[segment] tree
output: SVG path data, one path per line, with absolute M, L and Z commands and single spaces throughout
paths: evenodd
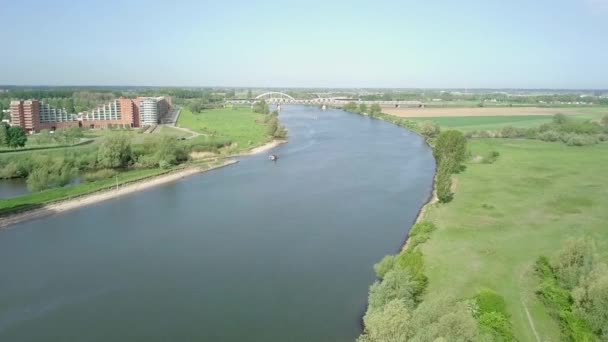
M 167 168 L 180 162 L 188 159 L 188 154 L 184 147 L 179 145 L 175 138 L 167 135 L 163 135 L 155 137 L 146 140 L 143 145 L 143 154 L 138 157 L 138 164 L 147 167 L 156 167 Z
M 567 240 L 564 246 L 552 260 L 551 265 L 558 279 L 563 286 L 570 290 L 577 286 L 583 277 L 589 274 L 593 268 L 596 261 L 596 256 L 595 247 L 592 241 L 585 239 Z
M 558 113 L 553 116 L 553 123 L 558 125 L 565 124 L 568 120 L 567 116 L 561 113 Z
M 374 270 L 378 278 L 383 279 L 386 274 L 387 273 L 394 268 L 395 262 L 395 257 L 390 255 L 386 255 L 381 261 L 374 265 Z
M 22 147 L 25 146 L 25 145 L 27 141 L 27 137 L 25 132 L 21 127 L 17 126 L 13 126 L 7 129 L 7 145 L 12 148 Z
M 269 114 L 269 109 L 268 105 L 265 100 L 263 100 L 256 102 L 253 106 L 253 110 L 255 113 L 264 114 Z
M 81 128 L 76 126 L 71 126 L 71 127 L 60 129 L 58 130 L 54 133 L 58 139 L 60 139 L 66 144 L 71 145 L 78 141 L 78 140 L 84 136 L 84 135 Z
M 381 108 L 379 104 L 375 103 L 371 105 L 370 110 L 370 115 L 373 116 L 377 115 L 381 113 Z
M 247 99 L 251 99 L 252 97 L 252 93 L 251 89 L 248 89 L 247 94 Z
M 7 146 L 8 144 L 8 126 L 4 123 L 0 123 L 0 146 Z
M 462 132 L 454 130 L 447 130 L 439 134 L 434 149 L 434 153 L 436 161 L 440 168 L 446 168 L 448 173 L 453 173 L 460 170 L 460 165 L 465 161 L 467 146 L 467 141 Z
M 588 323 L 590 327 L 598 336 L 602 336 L 604 340 L 608 340 L 608 267 L 604 264 L 598 264 L 588 275 L 583 277 L 580 285 L 573 291 L 574 307 L 575 311 Z
M 608 114 L 606 115 L 601 118 L 601 122 L 602 126 L 605 126 L 603 127 L 608 128 Z
M 369 303 L 369 310 L 375 310 L 381 308 L 394 299 L 401 299 L 409 308 L 413 308 L 415 304 L 415 289 L 418 287 L 415 281 L 412 280 L 410 274 L 406 269 L 394 268 L 386 273 L 382 281 L 375 282 L 370 288 L 368 301 Z
M 440 167 L 437 173 L 436 182 L 436 188 L 437 196 L 440 202 L 445 203 L 450 202 L 453 198 L 453 194 L 451 190 L 451 173 L 445 168 Z
M 410 309 L 406 303 L 399 299 L 395 299 L 386 304 L 381 310 L 370 311 L 364 316 L 365 329 L 364 334 L 357 339 L 357 342 L 392 342 L 407 341 L 410 336 L 414 334 L 411 321 L 411 313 Z
M 131 143 L 128 136 L 121 134 L 109 136 L 104 140 L 98 150 L 97 161 L 102 167 L 111 168 L 127 167 L 132 159 Z
M 410 340 L 417 341 L 478 341 L 478 324 L 465 303 L 456 301 L 455 299 L 448 297 L 440 298 L 430 298 L 422 303 L 413 314 L 411 322 L 411 328 L 415 333 Z
M 350 102 L 345 105 L 344 106 L 343 108 L 345 111 L 356 112 L 358 108 L 356 103 L 354 102 Z
M 40 157 L 36 162 L 26 181 L 28 189 L 31 191 L 39 191 L 51 188 L 64 186 L 69 183 L 78 170 L 73 165 L 73 164 L 61 158 L 59 159 L 53 159 L 50 157 Z
M 368 112 L 368 108 L 366 104 L 365 103 L 361 103 L 360 105 L 359 103 L 359 112 L 363 114 Z
M 420 133 L 425 136 L 429 138 L 432 138 L 436 136 L 440 133 L 440 129 L 439 125 L 432 121 L 423 121 L 420 125 Z

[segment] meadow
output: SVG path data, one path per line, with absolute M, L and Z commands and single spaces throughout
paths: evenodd
M 481 289 L 491 289 L 505 298 L 516 338 L 522 341 L 546 340 L 560 341 L 560 331 L 556 321 L 549 315 L 534 293 L 538 281 L 532 274 L 532 265 L 540 255 L 552 257 L 567 239 L 586 236 L 594 240 L 603 260 L 608 261 L 608 236 L 605 231 L 608 220 L 608 197 L 605 172 L 608 167 L 608 143 L 581 147 L 569 147 L 559 143 L 514 139 L 473 139 L 468 144 L 473 157 L 498 152 L 499 156 L 495 162 L 488 164 L 470 162 L 464 171 L 454 177 L 454 198 L 450 203 L 432 205 L 425 216 L 438 227 L 430 241 L 422 246 L 429 285 L 425 298 L 450 294 L 462 299 L 474 297 Z
M 264 115 L 255 113 L 248 107 L 235 107 L 233 108 L 222 108 L 206 110 L 199 113 L 195 113 L 186 108 L 182 109 L 177 125 L 180 127 L 187 128 L 203 135 L 206 139 L 225 140 L 238 144 L 237 150 L 243 151 L 263 144 L 270 141 L 266 131 L 266 126 L 262 123 Z

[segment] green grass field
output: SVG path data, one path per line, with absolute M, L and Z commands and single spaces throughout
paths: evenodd
M 506 126 L 511 126 L 519 128 L 525 128 L 536 127 L 542 124 L 551 122 L 552 118 L 551 116 L 541 115 L 533 115 L 529 116 L 481 116 L 459 117 L 434 117 L 421 119 L 415 118 L 412 120 L 419 122 L 430 120 L 445 128 L 456 129 L 464 131 L 479 130 L 496 130 Z
M 604 260 L 608 261 L 608 235 L 606 231 L 608 219 L 608 193 L 606 189 L 608 162 L 608 143 L 581 147 L 569 147 L 562 144 L 528 140 L 483 139 L 470 141 L 470 149 L 473 155 L 482 155 L 490 151 L 499 151 L 500 157 L 492 164 L 469 163 L 466 170 L 455 177 L 455 197 L 451 203 L 434 205 L 428 210 L 427 219 L 437 224 L 438 229 L 423 247 L 429 286 L 426 296 L 452 294 L 460 298 L 472 298 L 481 288 L 490 288 L 505 296 L 516 336 L 521 341 L 537 341 L 527 317 L 526 308 L 529 312 L 541 341 L 560 341 L 559 326 L 547 313 L 534 294 L 535 278 L 531 276 L 531 264 L 541 255 L 552 256 L 568 238 L 587 236 L 593 238 Z
M 528 128 L 537 127 L 544 123 L 548 123 L 552 121 L 552 116 L 548 115 L 507 115 L 505 116 L 474 116 L 452 117 L 438 117 L 412 118 L 412 120 L 418 122 L 429 121 L 433 121 L 443 128 L 456 129 L 463 131 L 481 130 L 490 131 L 498 130 L 506 126 L 512 126 L 518 128 Z M 608 115 L 608 107 L 598 107 L 586 108 L 577 108 L 576 114 L 569 115 L 570 117 L 580 120 L 598 120 L 605 115 Z
M 238 144 L 238 150 L 244 150 L 264 144 L 270 139 L 266 133 L 266 126 L 261 122 L 263 115 L 255 113 L 248 107 L 236 107 L 234 108 L 226 108 L 207 110 L 200 113 L 194 113 L 184 107 L 181 112 L 177 125 L 181 127 L 187 128 L 212 138 L 229 140 Z

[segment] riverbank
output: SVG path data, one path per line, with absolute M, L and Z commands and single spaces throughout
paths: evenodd
M 248 156 L 266 152 L 274 148 L 279 146 L 279 145 L 287 143 L 287 140 L 277 139 L 275 139 L 261 146 L 254 148 L 247 152 L 240 154 L 235 155 L 237 156 Z
M 83 194 L 73 198 L 65 199 L 59 199 L 43 205 L 8 214 L 0 218 L 0 229 L 7 227 L 14 224 L 55 214 L 86 206 L 147 189 L 156 186 L 168 183 L 196 174 L 220 168 L 237 163 L 238 161 L 231 159 L 227 159 L 223 163 L 207 167 L 191 166 L 179 170 L 152 176 L 130 182 L 119 184 L 117 189 L 113 187 L 99 190 Z M 265 152 L 287 142 L 287 140 L 279 140 L 275 139 L 261 146 L 256 147 L 245 153 L 234 155 L 228 157 L 249 156 Z
M 37 208 L 16 213 L 0 218 L 0 228 L 5 228 L 11 225 L 33 219 L 36 219 L 51 215 L 56 214 L 94 204 L 144 190 L 160 185 L 176 181 L 185 177 L 223 167 L 239 162 L 235 160 L 227 160 L 219 164 L 210 166 L 205 168 L 192 166 L 179 170 L 156 176 L 151 177 L 120 185 L 116 188 L 106 189 L 91 193 L 86 194 L 73 198 L 50 203 Z

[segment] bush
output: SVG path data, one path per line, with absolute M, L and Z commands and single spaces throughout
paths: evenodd
M 598 142 L 598 138 L 594 136 L 581 134 L 570 134 L 567 139 L 566 144 L 569 146 L 581 146 L 597 144 Z
M 570 121 L 568 122 L 557 126 L 557 129 L 562 132 L 580 134 L 598 134 L 603 132 L 602 127 L 598 124 L 594 122 L 588 121 Z
M 378 263 L 374 265 L 374 270 L 378 278 L 383 279 L 386 274 L 387 273 L 391 270 L 392 270 L 395 264 L 395 257 L 393 256 L 387 255 Z
M 486 333 L 492 336 L 492 340 L 499 341 L 515 341 L 515 339 L 512 332 L 512 328 L 509 319 L 505 316 L 497 312 L 489 312 L 481 315 L 477 318 L 480 327 L 482 332 Z
M 510 320 L 510 316 L 506 308 L 506 303 L 503 297 L 491 290 L 485 289 L 479 292 L 475 298 L 475 303 L 477 308 L 476 317 L 480 327 L 483 332 L 493 337 L 492 339 L 498 341 L 514 341 L 515 339 L 513 335 Z
M 591 272 L 581 280 L 581 284 L 573 292 L 574 306 L 574 310 L 578 315 L 584 319 L 596 335 L 604 337 L 602 340 L 608 340 L 608 267 L 604 264 L 600 264 L 595 266 Z
M 414 311 L 405 303 L 399 299 L 390 301 L 381 310 L 369 311 L 364 318 L 365 327 L 364 334 L 357 339 L 358 342 L 421 341 L 455 341 L 470 342 L 478 340 L 478 333 L 477 324 L 465 304 L 457 301 L 452 298 L 433 298 L 423 303 Z
M 562 113 L 558 113 L 553 116 L 553 123 L 557 125 L 561 125 L 566 123 L 569 121 L 567 117 L 563 114 Z
M 482 163 L 487 164 L 491 164 L 495 162 L 498 158 L 500 155 L 500 153 L 496 151 L 491 151 L 482 157 Z
M 561 134 L 558 132 L 551 130 L 547 130 L 545 131 L 541 131 L 537 136 L 539 140 L 553 142 L 561 140 Z
M 131 142 L 128 136 L 121 134 L 117 134 L 106 137 L 99 148 L 97 156 L 97 161 L 100 166 L 107 168 L 115 168 L 126 167 L 132 160 Z
M 526 133 L 526 129 L 518 129 L 512 126 L 505 126 L 498 133 L 500 137 L 505 138 L 518 138 L 525 137 Z
M 415 289 L 417 286 L 416 282 L 412 280 L 408 271 L 404 269 L 395 268 L 386 273 L 382 281 L 376 281 L 370 288 L 368 303 L 370 311 L 379 310 L 389 302 L 396 299 L 403 301 L 408 308 L 414 308 L 415 302 Z
M 479 341 L 477 323 L 471 313 L 466 303 L 457 301 L 453 298 L 449 297 L 440 297 L 430 299 L 424 302 L 413 312 L 411 328 L 412 332 L 411 338 L 403 341 L 457 341 L 463 342 L 468 341 Z
M 440 129 L 439 125 L 432 121 L 425 121 L 419 124 L 419 133 L 427 137 L 432 138 L 436 136 L 440 133 Z
M 538 133 L 539 135 L 539 130 L 536 128 L 529 128 L 525 130 L 525 137 L 528 139 L 537 139 Z
M 608 114 L 605 115 L 601 118 L 600 123 L 604 128 L 608 128 Z
M 594 341 L 595 337 L 587 323 L 578 315 L 572 311 L 571 304 L 572 300 L 569 290 L 559 285 L 557 276 L 546 257 L 540 257 L 535 264 L 535 272 L 538 277 L 540 283 L 536 293 L 547 307 L 551 315 L 558 319 L 560 325 L 560 329 L 565 339 L 571 341 Z
M 430 222 L 421 222 L 413 225 L 409 233 L 408 242 L 408 249 L 413 249 L 419 245 L 425 242 L 429 239 L 432 232 L 436 230 L 436 226 Z
M 397 299 L 389 302 L 383 307 L 377 310 L 368 311 L 364 317 L 365 330 L 363 335 L 358 338 L 356 342 L 373 342 L 396 341 L 407 341 L 408 337 L 412 335 L 411 318 L 411 309 L 404 301 Z
M 87 173 L 84 176 L 85 181 L 90 182 L 98 181 L 98 180 L 111 178 L 118 174 L 118 172 L 112 169 L 101 169 L 96 171 Z
M 428 283 L 428 279 L 424 273 L 424 266 L 423 255 L 421 251 L 408 249 L 404 252 L 399 254 L 396 258 L 395 269 L 401 269 L 406 270 L 414 282 L 412 285 L 412 292 L 414 300 L 418 303 Z
M 182 162 L 187 161 L 189 157 L 188 152 L 185 146 L 178 144 L 178 141 L 173 137 L 164 135 L 146 139 L 140 150 L 136 153 L 137 157 L 137 165 L 145 167 L 159 167 L 165 169 L 169 168 Z
M 63 159 L 52 159 L 51 157 L 45 156 L 38 159 L 35 166 L 29 174 L 26 181 L 28 189 L 31 191 L 39 191 L 51 188 L 61 187 L 69 183 L 77 172 L 77 169 L 69 162 L 67 162 Z
M 568 289 L 572 289 L 577 286 L 581 278 L 589 274 L 596 262 L 595 246 L 592 241 L 584 239 L 578 239 L 574 240 L 568 240 L 551 261 L 551 267 L 561 285 Z

